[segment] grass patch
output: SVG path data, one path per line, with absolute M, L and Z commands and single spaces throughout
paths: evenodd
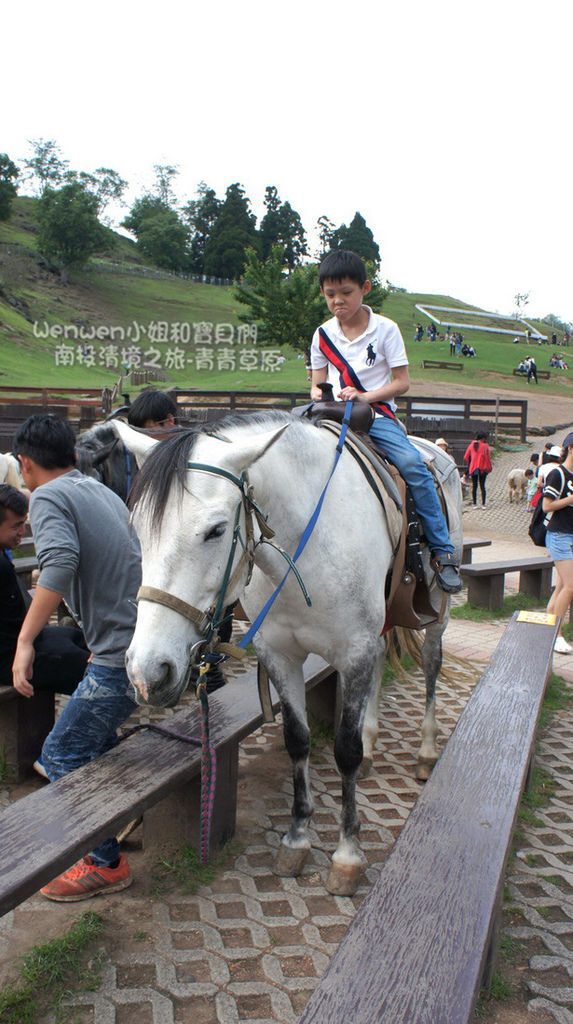
M 101 981 L 100 968 L 105 956 L 102 950 L 88 958 L 91 946 L 102 934 L 104 927 L 102 916 L 92 912 L 85 912 L 64 936 L 32 949 L 22 960 L 21 979 L 4 989 L 0 996 L 0 1024 L 36 1024 L 41 1014 L 49 1009 L 55 1009 L 57 1023 L 64 1021 L 69 1017 L 61 1003 L 75 991 L 93 991 L 98 988 Z
M 462 605 L 451 608 L 450 614 L 453 619 L 466 619 L 478 622 L 487 622 L 498 619 L 510 618 L 515 611 L 526 610 L 543 610 L 545 606 L 540 603 L 537 599 L 528 595 L 516 594 L 504 598 L 501 608 L 493 610 L 476 606 L 467 602 Z
M 241 845 L 234 840 L 225 845 L 207 865 L 201 865 L 198 854 L 187 845 L 176 851 L 168 858 L 161 858 L 153 870 L 153 882 L 152 895 L 156 897 L 162 895 L 166 892 L 176 889 L 185 895 L 194 895 L 202 885 L 209 885 L 214 881 L 216 870 L 224 870 L 241 853 Z
M 513 986 L 498 972 L 494 972 L 489 992 L 483 989 L 476 1005 L 475 1014 L 476 1019 L 481 1020 L 485 1020 L 490 1014 L 492 1002 L 497 1002 L 510 999 L 514 994 Z

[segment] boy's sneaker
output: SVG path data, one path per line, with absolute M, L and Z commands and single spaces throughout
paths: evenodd
M 33 764 L 33 769 L 40 775 L 45 779 L 49 779 L 46 771 L 41 760 L 40 756 Z
M 459 569 L 459 565 L 454 555 L 450 552 L 441 554 L 435 554 L 432 563 L 434 569 L 436 573 L 436 581 L 439 587 L 446 593 L 458 593 L 462 590 L 463 585 Z
M 78 901 L 92 897 L 101 893 L 117 892 L 130 886 L 133 880 L 126 857 L 120 855 L 118 865 L 114 868 L 96 865 L 90 856 L 86 856 L 66 871 L 40 890 L 41 894 L 51 900 L 66 902 Z
M 554 644 L 554 651 L 561 654 L 568 655 L 573 653 L 573 649 L 566 641 L 563 636 L 559 635 L 556 640 Z

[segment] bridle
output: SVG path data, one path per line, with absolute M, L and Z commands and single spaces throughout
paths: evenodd
M 232 541 L 219 594 L 209 609 L 200 610 L 172 594 L 156 588 L 145 586 L 138 588 L 137 601 L 145 600 L 163 605 L 175 611 L 194 624 L 202 634 L 202 639 L 190 649 L 190 666 L 200 661 L 204 664 L 206 656 L 212 654 L 244 658 L 247 654 L 245 648 L 256 632 L 279 593 L 291 570 L 295 576 L 308 606 L 312 603 L 295 563 L 307 544 L 321 510 L 325 495 L 343 449 L 353 405 L 352 401 L 347 400 L 333 465 L 315 508 L 292 557 L 278 545 L 272 542 L 274 532 L 269 526 L 265 515 L 254 500 L 253 489 L 249 484 L 247 471 L 243 470 L 240 477 L 216 466 L 188 461 L 187 468 L 227 479 L 239 489 L 241 496 L 236 509 Z M 264 543 L 270 544 L 288 563 L 287 572 L 238 645 L 221 642 L 218 638 L 217 630 L 221 623 L 221 614 L 227 603 L 225 594 L 233 589 L 246 561 L 247 565 L 246 587 L 250 581 L 257 547 Z M 239 540 L 244 550 L 236 566 L 232 569 L 236 549 Z M 240 510 L 244 509 L 246 540 L 242 538 L 240 532 Z M 259 540 L 255 542 L 253 516 L 262 532 Z
M 247 652 L 233 644 L 218 640 L 218 629 L 221 624 L 224 610 L 228 602 L 226 598 L 227 593 L 232 591 L 246 566 L 246 587 L 249 583 L 252 575 L 256 548 L 263 543 L 271 543 L 274 532 L 268 524 L 266 517 L 254 499 L 253 488 L 249 483 L 248 474 L 245 469 L 239 477 L 219 467 L 189 461 L 186 468 L 227 479 L 240 490 L 240 498 L 236 508 L 231 545 L 228 556 L 219 593 L 209 609 L 201 610 L 169 592 L 151 586 L 140 586 L 137 596 L 138 601 L 145 600 L 165 606 L 176 612 L 195 625 L 203 637 L 191 650 L 191 663 L 203 657 L 207 652 L 244 658 Z M 244 511 L 245 537 L 241 536 L 240 521 L 242 509 Z M 233 563 L 239 542 L 243 550 L 234 568 Z M 254 520 L 258 525 L 261 535 L 259 540 L 255 540 Z M 289 556 L 276 545 L 271 545 L 290 562 Z M 304 588 L 301 578 L 295 568 L 296 577 Z

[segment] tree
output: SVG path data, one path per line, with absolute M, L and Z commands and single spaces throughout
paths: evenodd
M 283 245 L 275 244 L 267 260 L 260 260 L 254 249 L 248 249 L 246 256 L 247 260 L 242 282 L 235 291 L 235 296 L 240 303 L 248 307 L 250 314 L 240 314 L 240 320 L 256 322 L 261 340 L 267 344 L 282 346 L 287 344 L 299 351 L 304 351 L 309 347 L 313 332 L 324 319 L 326 307 L 319 288 L 316 266 L 297 267 L 289 274 Z
M 137 239 L 138 246 L 144 257 L 157 266 L 174 271 L 188 269 L 188 229 L 176 212 L 159 198 L 151 195 L 147 195 L 136 201 L 127 217 L 122 221 L 122 226 L 133 232 Z
M 525 313 L 526 307 L 529 303 L 530 293 L 517 293 L 514 297 L 515 310 L 514 315 L 516 319 L 521 319 Z
M 309 348 L 314 331 L 328 316 L 328 311 L 319 287 L 318 268 L 315 264 L 297 267 L 289 273 L 284 247 L 278 244 L 273 246 L 269 258 L 261 260 L 253 249 L 247 250 L 247 260 L 242 281 L 235 291 L 235 296 L 241 304 L 248 307 L 250 314 L 240 314 L 241 321 L 257 323 L 259 338 L 266 343 L 282 346 L 287 344 L 296 350 L 304 352 Z M 368 274 L 373 286 L 365 301 L 379 313 L 388 292 L 380 285 L 375 264 L 366 263 Z
M 0 153 L 0 220 L 9 220 L 13 200 L 17 193 L 16 181 L 19 176 L 19 171 L 17 167 L 6 153 Z
M 332 248 L 341 248 L 355 252 L 366 261 L 370 261 L 379 266 L 380 262 L 380 251 L 372 232 L 367 226 L 365 220 L 357 210 L 349 227 L 343 224 L 337 229 L 332 237 Z
M 250 202 L 242 186 L 238 183 L 234 183 L 226 189 L 226 196 L 205 247 L 204 270 L 206 274 L 218 277 L 237 279 L 242 274 L 246 259 L 246 251 L 249 247 L 258 248 L 258 240 L 256 226 L 256 219 L 250 208 Z
M 109 202 L 121 202 L 128 183 L 113 169 L 101 167 L 90 173 L 80 172 L 78 178 L 85 188 L 97 197 L 99 213 L 102 214 Z
M 62 279 L 66 284 L 70 267 L 84 265 L 92 254 L 102 248 L 109 245 L 112 235 L 98 220 L 98 199 L 89 193 L 79 181 L 72 181 L 58 190 L 45 188 L 39 203 L 38 212 L 39 227 L 38 246 L 40 253 L 62 265 Z
M 156 175 L 155 192 L 159 198 L 166 206 L 170 207 L 174 206 L 176 199 L 174 191 L 172 187 L 172 183 L 179 174 L 178 168 L 170 165 L 154 165 L 154 170 Z
M 183 214 L 187 221 L 190 233 L 190 267 L 196 274 L 204 274 L 204 266 L 205 250 L 209 236 L 222 208 L 222 201 L 218 199 L 214 190 L 208 187 L 205 182 L 201 182 L 197 189 L 198 198 L 189 202 L 183 209 Z
M 39 195 L 47 188 L 56 188 L 65 182 L 69 162 L 62 157 L 57 143 L 53 140 L 36 139 L 38 140 L 28 140 L 33 150 L 33 156 L 22 161 L 27 170 L 26 179 L 37 179 Z
M 319 248 L 318 259 L 322 260 L 327 253 L 333 248 L 333 240 L 336 230 L 334 223 L 330 221 L 326 215 L 323 215 L 317 219 L 317 226 L 319 237 L 320 246 Z
M 270 254 L 273 245 L 280 244 L 284 246 L 286 262 L 290 269 L 302 262 L 302 258 L 307 254 L 306 237 L 300 216 L 291 206 L 289 202 L 281 203 L 276 186 L 266 186 L 264 203 L 267 211 L 261 222 L 260 232 L 261 242 L 261 254 L 264 259 Z

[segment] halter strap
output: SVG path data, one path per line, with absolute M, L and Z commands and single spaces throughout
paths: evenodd
M 165 591 L 149 586 L 141 586 L 137 593 L 137 601 L 144 600 L 160 604 L 173 610 L 195 624 L 200 628 L 205 626 L 209 620 L 209 614 L 198 609 L 181 599 Z

